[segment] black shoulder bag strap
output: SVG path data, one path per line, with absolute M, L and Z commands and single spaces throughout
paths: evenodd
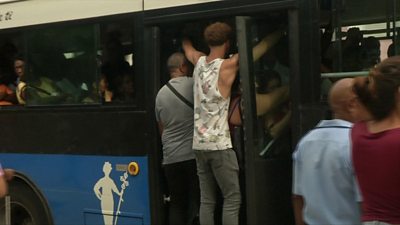
M 315 127 L 312 129 L 317 129 L 332 128 L 340 128 L 347 129 L 351 129 L 351 127 L 347 126 L 343 126 L 336 125 L 332 126 L 329 126 Z
M 166 84 L 169 89 L 181 100 L 188 106 L 193 109 L 194 107 L 193 103 L 192 103 L 180 94 L 168 81 Z

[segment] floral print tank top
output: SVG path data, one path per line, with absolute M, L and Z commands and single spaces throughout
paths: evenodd
M 194 81 L 194 126 L 193 149 L 198 150 L 223 150 L 232 148 L 231 140 L 228 123 L 228 112 L 230 99 L 222 96 L 219 91 L 218 86 L 219 73 L 223 60 L 219 58 L 207 63 L 204 55 L 198 61 L 194 69 L 193 75 Z

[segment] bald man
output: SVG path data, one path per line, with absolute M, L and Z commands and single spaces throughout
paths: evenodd
M 193 106 L 189 105 L 193 103 L 193 79 L 189 77 L 191 68 L 183 53 L 178 52 L 173 54 L 168 58 L 167 65 L 171 79 L 169 83 L 181 97 L 174 93 L 172 89 L 165 85 L 160 89 L 156 97 L 155 110 L 156 118 L 159 125 L 163 148 L 163 167 L 170 195 L 169 214 L 169 224 L 174 225 L 194 224 L 198 220 L 197 216 L 199 212 L 200 198 L 200 190 L 196 167 L 195 154 L 192 148 L 193 130 Z
M 337 81 L 331 88 L 328 99 L 333 115 L 333 120 L 323 120 L 312 130 L 301 139 L 293 155 L 293 201 L 296 221 L 296 225 L 300 225 L 304 224 L 311 225 L 331 224 L 332 225 L 348 225 L 361 224 L 359 203 L 361 199 L 353 171 L 350 154 L 351 153 L 350 134 L 352 123 L 357 121 L 361 117 L 357 118 L 360 114 L 359 104 L 355 95 L 352 90 L 354 81 L 351 77 Z

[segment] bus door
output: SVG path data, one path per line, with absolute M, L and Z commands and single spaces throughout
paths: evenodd
M 292 145 L 290 124 L 291 120 L 291 110 L 289 98 L 290 68 L 291 61 L 289 55 L 292 47 L 287 36 L 288 23 L 289 19 L 287 10 L 277 12 L 272 12 L 266 15 L 247 17 L 236 17 L 237 40 L 240 59 L 239 63 L 240 67 L 239 71 L 241 95 L 243 138 L 243 151 L 244 157 L 243 161 L 241 182 L 245 184 L 242 188 L 244 209 L 246 209 L 247 224 L 294 224 L 291 200 L 291 179 L 292 169 L 291 154 L 294 146 Z M 254 62 L 253 53 L 253 47 L 269 34 L 268 45 L 274 45 L 259 59 Z M 278 39 L 274 39 L 273 35 L 279 35 Z M 276 34 L 280 30 L 284 31 L 280 34 Z
M 166 183 L 163 174 L 164 174 L 161 166 L 162 156 L 162 150 L 158 127 L 154 126 L 152 130 L 153 135 L 151 135 L 152 139 L 151 144 L 151 150 L 149 153 L 149 170 L 151 171 L 151 175 L 149 178 L 150 183 L 151 219 L 151 224 L 166 224 L 167 206 L 168 199 L 166 193 Z M 144 49 L 146 49 L 144 57 L 150 66 L 145 66 L 145 74 L 149 74 L 146 77 L 146 85 L 148 85 L 150 92 L 147 100 L 149 102 L 149 112 L 154 112 L 155 99 L 158 92 L 162 85 L 161 70 L 162 66 L 160 56 L 161 49 L 160 46 L 160 28 L 156 26 L 149 26 L 144 28 L 145 32 L 145 44 Z M 152 120 L 151 124 L 155 124 L 155 115 L 149 115 Z

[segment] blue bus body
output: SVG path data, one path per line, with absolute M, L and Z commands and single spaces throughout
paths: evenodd
M 28 177 L 31 181 L 42 194 L 47 201 L 55 224 L 64 225 L 91 225 L 104 224 L 101 202 L 96 196 L 94 189 L 95 184 L 104 176 L 103 167 L 106 162 L 111 163 L 112 169 L 109 177 L 115 184 L 118 190 L 122 192 L 123 179 L 129 183 L 125 187 L 120 205 L 119 213 L 116 212 L 120 201 L 120 196 L 113 191 L 112 196 L 114 209 L 112 213 L 108 212 L 103 213 L 113 217 L 113 225 L 150 225 L 150 212 L 148 170 L 148 160 L 146 156 L 136 157 L 99 156 L 43 154 L 2 154 L 0 160 L 4 162 L 3 166 L 9 168 L 15 168 L 18 174 Z M 135 176 L 131 175 L 126 172 L 126 166 L 132 162 L 136 162 L 139 166 L 139 173 Z

